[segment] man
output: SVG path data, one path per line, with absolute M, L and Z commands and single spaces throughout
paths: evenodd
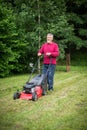
M 44 58 L 43 65 L 42 74 L 46 74 L 47 71 L 47 78 L 48 86 L 48 90 L 51 91 L 53 90 L 53 86 L 54 76 L 56 64 L 56 59 L 58 55 L 59 57 L 59 48 L 57 43 L 53 42 L 53 34 L 49 33 L 48 35 L 47 33 L 47 42 L 43 44 L 38 52 L 38 56 L 42 56 L 40 55 L 44 54 Z M 46 70 L 50 69 L 49 70 L 49 71 Z

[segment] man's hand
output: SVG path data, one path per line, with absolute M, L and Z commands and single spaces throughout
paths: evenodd
M 39 52 L 38 55 L 39 56 L 43 55 Z
M 50 56 L 51 54 L 52 53 L 48 52 L 47 51 L 46 56 Z

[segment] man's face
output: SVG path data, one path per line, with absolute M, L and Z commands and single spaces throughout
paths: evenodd
M 50 42 L 52 42 L 53 38 L 53 36 L 51 35 L 47 35 L 47 40 L 48 44 Z

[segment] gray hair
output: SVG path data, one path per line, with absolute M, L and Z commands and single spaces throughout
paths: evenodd
M 48 33 L 47 36 L 49 35 L 53 37 L 53 34 L 52 33 Z

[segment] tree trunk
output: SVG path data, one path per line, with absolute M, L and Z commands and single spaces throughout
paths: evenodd
M 40 2 L 41 1 L 37 0 L 38 10 L 38 24 L 39 28 L 38 37 L 39 46 L 38 47 L 40 50 Z M 38 73 L 40 73 L 40 57 L 38 60 Z

